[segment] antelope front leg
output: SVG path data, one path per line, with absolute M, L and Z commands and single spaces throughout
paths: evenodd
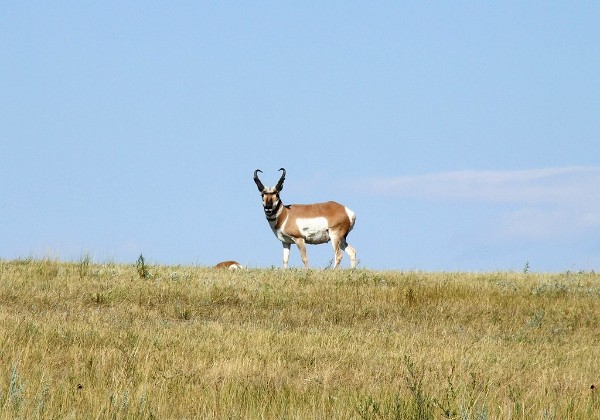
M 288 264 L 290 252 L 290 246 L 292 245 L 285 243 L 283 243 L 283 268 L 286 269 L 288 268 Z

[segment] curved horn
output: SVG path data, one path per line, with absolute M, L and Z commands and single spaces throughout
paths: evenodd
M 261 192 L 264 190 L 264 186 L 260 180 L 259 179 L 257 174 L 258 172 L 262 173 L 263 172 L 259 169 L 256 169 L 254 172 L 254 181 L 256 184 L 260 192 Z
M 275 188 L 276 188 L 277 191 L 281 191 L 283 187 L 283 184 L 285 179 L 286 171 L 284 168 L 280 168 L 279 171 L 283 171 L 283 173 Z

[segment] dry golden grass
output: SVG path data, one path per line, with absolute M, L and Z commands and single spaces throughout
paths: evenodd
M 34 260 L 0 261 L 0 412 L 3 418 L 439 418 L 600 418 L 600 400 L 592 386 L 600 383 L 600 277 L 592 273 L 537 274 L 493 273 L 488 274 L 355 271 L 214 270 L 210 268 L 146 266 L 146 272 L 132 265 L 94 264 L 85 258 L 77 264 Z

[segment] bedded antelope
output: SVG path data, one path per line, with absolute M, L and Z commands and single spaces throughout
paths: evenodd
M 274 234 L 283 244 L 283 267 L 287 269 L 291 244 L 296 244 L 300 252 L 304 267 L 308 269 L 308 261 L 305 244 L 320 244 L 332 241 L 334 253 L 333 268 L 337 268 L 342 258 L 342 251 L 347 252 L 353 269 L 356 265 L 356 251 L 345 241 L 355 222 L 355 215 L 352 210 L 334 201 L 304 205 L 300 204 L 284 205 L 281 201 L 279 195 L 282 189 L 286 173 L 285 169 L 281 167 L 282 175 L 275 187 L 265 188 L 258 176 L 258 172 L 263 172 L 257 168 L 254 173 L 254 180 L 261 194 L 265 216 Z
M 220 262 L 213 267 L 216 268 L 223 268 L 232 270 L 239 269 L 243 269 L 243 266 L 239 263 L 235 261 L 222 261 L 224 262 Z

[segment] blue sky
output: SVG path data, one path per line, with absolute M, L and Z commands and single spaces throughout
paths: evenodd
M 134 262 L 141 252 L 151 263 L 211 265 L 230 258 L 252 267 L 281 266 L 281 246 L 266 224 L 251 173 L 260 167 L 265 185 L 275 185 L 281 166 L 288 171 L 282 199 L 287 204 L 336 200 L 355 210 L 358 219 L 348 241 L 356 248 L 361 268 L 450 271 L 522 270 L 527 262 L 533 271 L 600 270 L 600 4 L 596 2 L 204 2 L 105 2 L 1 2 L 0 7 L 0 139 L 2 153 L 0 199 L 0 259 L 47 257 L 76 261 L 88 253 L 95 261 Z M 326 267 L 333 256 L 329 244 L 307 248 L 312 267 Z M 292 249 L 290 266 L 302 265 L 296 248 Z

